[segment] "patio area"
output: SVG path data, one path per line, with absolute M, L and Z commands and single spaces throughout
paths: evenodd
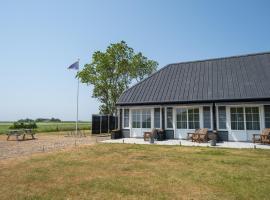
M 261 149 L 270 149 L 270 145 L 265 145 L 257 143 L 256 144 L 249 142 L 232 142 L 226 141 L 217 143 L 216 146 L 212 146 L 211 147 L 210 142 L 204 143 L 200 143 L 194 142 L 187 140 L 176 140 L 170 139 L 172 140 L 156 141 L 151 145 L 173 145 L 192 146 L 204 147 L 221 148 L 227 148 L 252 149 L 256 148 Z M 121 138 L 123 139 L 105 140 L 101 142 L 104 143 L 117 143 L 136 144 L 148 144 L 149 146 L 150 142 L 148 141 L 144 141 L 144 139 L 142 138 Z

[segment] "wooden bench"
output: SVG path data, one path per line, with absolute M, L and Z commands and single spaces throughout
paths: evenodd
M 270 128 L 265 128 L 262 132 L 261 134 L 253 134 L 253 143 L 257 143 L 256 142 L 264 144 L 270 144 Z
M 10 130 L 7 134 L 8 138 L 7 136 L 7 140 L 9 140 L 10 136 L 15 136 L 17 141 L 19 140 L 19 135 L 20 137 L 23 133 L 23 130 Z
M 35 136 L 35 132 L 31 129 L 20 129 L 18 130 L 10 130 L 7 134 L 7 140 L 9 140 L 10 136 L 15 136 L 17 141 L 19 140 L 19 136 L 21 136 L 22 134 L 23 138 L 21 139 L 25 140 L 25 136 L 27 135 L 31 135 L 33 140 L 34 138 L 35 140 L 34 134 Z

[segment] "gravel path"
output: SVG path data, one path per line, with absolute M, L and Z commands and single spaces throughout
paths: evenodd
M 107 137 L 98 137 L 94 136 L 78 137 L 67 137 L 63 135 L 57 135 L 49 134 L 51 135 L 39 134 L 41 135 L 36 134 L 36 139 L 34 140 L 16 141 L 14 137 L 9 141 L 6 140 L 6 135 L 0 135 L 0 161 L 6 160 L 12 158 L 19 158 L 25 156 L 29 156 L 36 153 L 50 152 L 82 145 L 91 145 L 103 140 L 110 139 Z

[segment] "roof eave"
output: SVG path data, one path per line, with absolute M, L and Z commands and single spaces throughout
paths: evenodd
M 253 98 L 235 99 L 221 99 L 205 100 L 201 100 L 183 101 L 169 101 L 151 102 L 125 102 L 127 103 L 122 102 L 116 103 L 116 106 L 130 106 L 147 105 L 164 105 L 181 104 L 192 104 L 209 103 L 218 103 L 235 102 L 245 102 L 262 101 L 270 101 L 270 97 L 264 97 L 260 98 Z

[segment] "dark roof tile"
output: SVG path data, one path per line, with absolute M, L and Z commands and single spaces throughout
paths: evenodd
M 151 104 L 170 103 L 193 102 L 232 100 L 270 98 L 270 52 L 253 54 L 223 58 L 203 60 L 203 61 L 186 62 L 167 65 L 167 66 L 161 69 L 124 92 L 119 99 L 117 103 L 119 105 L 132 104 Z

